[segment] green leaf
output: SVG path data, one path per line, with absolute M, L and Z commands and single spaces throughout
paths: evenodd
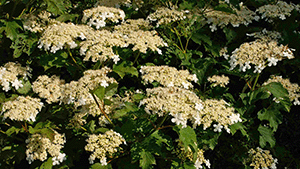
M 193 34 L 191 39 L 196 43 L 200 45 L 204 42 L 205 43 L 209 45 L 210 46 L 212 46 L 212 41 L 210 37 L 202 32 L 198 32 L 194 34 Z
M 122 78 L 127 74 L 128 74 L 138 77 L 138 71 L 133 65 L 132 67 L 133 63 L 128 61 L 124 61 L 122 62 L 121 63 L 117 65 L 113 65 L 113 71 L 115 72 Z
M 177 126 L 173 127 L 173 128 L 179 135 L 179 139 L 181 140 L 186 151 L 188 151 L 188 147 L 190 147 L 194 153 L 197 149 L 197 147 L 195 143 L 197 142 L 195 131 L 189 126 L 188 126 L 184 128 Z
M 216 10 L 221 11 L 234 14 L 235 13 L 229 5 L 224 3 L 222 3 L 217 6 L 213 8 Z
M 52 169 L 52 157 L 49 157 L 51 158 L 47 158 L 49 159 L 41 165 L 39 169 Z
M 262 109 L 262 110 L 258 112 L 258 119 L 262 121 L 265 120 L 269 121 L 270 125 L 273 129 L 273 133 L 274 132 L 277 130 L 278 126 L 278 125 L 282 123 L 282 117 L 283 119 L 282 115 L 279 110 L 275 109 Z
M 124 107 L 120 108 L 122 109 L 116 110 L 115 111 L 112 117 L 113 119 L 114 117 L 114 119 L 122 117 L 128 114 L 129 112 L 138 110 L 137 106 L 133 103 L 127 102 L 125 102 Z
M 151 166 L 156 164 L 156 162 L 154 156 L 149 152 L 144 150 L 143 148 L 142 151 L 139 153 L 140 157 L 140 167 L 143 169 L 147 169 L 153 167 Z
M 24 53 L 25 53 L 29 56 L 33 51 L 36 47 L 36 42 L 39 40 L 36 38 L 32 38 L 27 36 L 23 34 L 18 34 L 17 37 L 12 43 L 10 47 L 10 48 L 14 49 L 13 56 L 14 58 L 18 58 L 19 57 Z
M 264 88 L 272 93 L 276 98 L 280 99 L 289 100 L 288 95 L 289 97 L 288 91 L 283 87 L 281 83 L 273 82 L 272 83 L 268 83 L 270 84 L 264 86 Z
M 223 31 L 225 34 L 227 40 L 226 44 L 228 44 L 234 40 L 237 35 L 237 33 L 233 30 L 226 27 L 223 29 Z
M 94 133 L 96 125 L 95 122 L 95 120 L 92 120 L 88 123 L 89 129 L 91 132 L 92 133 Z
M 110 85 L 106 87 L 105 90 L 105 95 L 108 96 L 113 96 L 115 93 L 116 95 L 116 93 L 118 89 L 118 84 L 116 83 L 110 83 L 112 84 L 108 84 Z
M 47 70 L 53 67 L 59 68 L 62 67 L 67 67 L 68 61 L 67 62 L 68 55 L 65 51 L 59 50 L 61 51 L 57 51 L 55 54 L 49 53 L 51 54 L 47 54 L 41 55 L 38 57 L 40 65 L 44 67 L 45 70 Z
M 23 29 L 21 25 L 21 22 L 19 21 L 13 20 L 15 21 L 4 21 L 4 23 L 6 27 L 4 29 L 6 33 L 6 36 L 13 41 L 17 38 L 19 33 L 18 29 Z
M 274 138 L 272 130 L 268 128 L 261 125 L 258 128 L 258 130 L 260 134 L 259 139 L 259 143 L 261 148 L 264 148 L 267 144 L 268 143 L 270 144 L 271 148 L 275 146 L 276 142 L 275 137 Z
M 5 133 L 9 136 L 10 136 L 14 133 L 19 134 L 17 133 L 21 130 L 19 128 L 15 128 L 13 125 L 12 127 L 8 129 Z
M 242 123 L 238 122 L 239 123 L 236 123 L 232 125 L 230 125 L 230 131 L 232 134 L 233 136 L 239 129 L 241 131 L 242 135 L 248 137 L 246 138 L 250 139 L 250 137 L 245 129 L 246 129 L 246 125 L 245 127 Z
M 96 163 L 92 165 L 91 164 L 90 169 L 112 169 L 112 168 L 111 164 L 105 165 L 101 165 L 100 163 Z
M 31 89 L 31 84 L 29 80 L 27 80 L 24 84 L 24 80 L 23 83 L 23 87 L 18 89 L 17 92 L 21 94 L 27 94 Z
M 105 94 L 105 87 L 101 86 L 98 87 L 91 92 L 94 94 L 101 100 L 104 98 Z
M 48 11 L 56 15 L 63 14 L 65 13 L 67 5 L 66 1 L 67 2 L 68 1 L 60 0 L 43 0 L 46 2 L 47 6 L 47 11 Z

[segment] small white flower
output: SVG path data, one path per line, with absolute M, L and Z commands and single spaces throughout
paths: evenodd
M 197 83 L 198 79 L 196 74 L 193 74 L 192 76 L 192 80 L 196 83 Z
M 196 103 L 195 105 L 195 109 L 199 111 L 200 111 L 205 107 L 200 103 Z
M 221 124 L 213 124 L 213 127 L 215 127 L 214 132 L 221 132 L 223 127 Z
M 271 67 L 272 65 L 276 66 L 278 61 L 278 59 L 271 57 L 272 58 L 268 58 L 268 63 L 269 61 L 268 66 Z
M 240 114 L 233 114 L 229 117 L 230 119 L 232 124 L 239 122 L 242 122 L 242 119 L 240 118 Z
M 114 63 L 117 64 L 118 61 L 120 60 L 119 55 L 113 55 L 112 58 Z
M 214 24 L 213 24 L 208 27 L 212 30 L 210 31 L 213 32 L 217 30 L 217 26 Z
M 70 49 L 73 49 L 77 47 L 78 46 L 73 40 L 72 42 L 68 42 L 68 44 L 70 47 Z
M 185 89 L 189 89 L 189 83 L 182 82 L 182 84 Z
M 78 101 L 80 106 L 83 105 L 87 104 L 86 103 L 86 98 L 85 100 L 82 96 Z
M 102 165 L 107 165 L 106 157 L 103 157 L 100 161 L 101 165 L 104 166 Z
M 109 84 L 104 80 L 102 80 L 100 85 L 104 87 L 105 88 L 109 86 Z
M 201 164 L 202 164 L 197 157 L 195 164 L 194 165 L 196 169 L 202 169 L 203 168 Z
M 15 87 L 16 91 L 17 90 L 22 87 L 23 87 L 22 81 L 17 79 L 16 79 L 12 82 L 12 86 Z
M 3 80 L 1 85 L 4 87 L 2 89 L 7 92 L 11 89 L 10 87 L 10 83 L 5 80 L 7 79 Z
M 174 87 L 174 83 L 172 82 L 171 82 L 166 86 L 169 87 Z
M 255 73 L 261 73 L 262 71 L 265 67 L 260 64 L 257 66 L 255 66 L 254 74 Z

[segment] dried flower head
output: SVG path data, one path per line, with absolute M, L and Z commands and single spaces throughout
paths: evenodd
M 276 165 L 278 162 L 276 158 L 274 159 L 270 153 L 270 151 L 268 150 L 262 150 L 262 149 L 258 147 L 255 149 L 250 149 L 248 153 L 249 153 L 251 161 L 250 167 L 251 166 L 255 167 L 253 168 L 255 169 L 259 169 L 261 168 L 266 169 L 270 168 L 271 169 L 275 169 L 277 168 Z
M 274 22 L 272 21 L 276 18 L 280 18 L 278 19 L 284 20 L 291 15 L 291 13 L 296 7 L 296 5 L 292 3 L 289 4 L 283 1 L 278 1 L 277 3 L 273 5 L 271 4 L 265 5 L 260 7 L 255 11 L 262 15 L 261 18 L 264 19 L 269 22 Z
M 225 11 L 219 11 L 209 8 L 204 11 L 204 15 L 207 19 L 207 23 L 210 24 L 211 31 L 214 32 L 216 29 L 217 31 L 217 26 L 221 28 L 223 28 L 230 24 L 234 27 L 239 27 L 239 25 L 243 24 L 247 26 L 249 24 L 254 20 L 258 21 L 259 19 L 259 17 L 253 11 L 249 10 L 246 6 L 240 5 L 240 10 L 233 8 L 233 9 L 236 14 L 224 12 Z
M 280 61 L 285 58 L 292 59 L 294 58 L 293 52 L 291 52 L 295 50 L 283 45 L 277 45 L 279 44 L 275 41 L 265 42 L 266 41 L 256 40 L 257 41 L 248 42 L 244 43 L 238 48 L 233 51 L 229 61 L 231 67 L 230 70 L 233 70 L 237 65 L 241 66 L 239 70 L 244 72 L 248 69 L 251 69 L 251 64 L 255 65 L 255 68 L 254 73 L 261 73 L 264 68 L 268 65 L 269 66 L 276 66 L 278 61 Z
M 140 72 L 142 75 L 142 80 L 143 78 L 145 84 L 151 83 L 155 81 L 159 82 L 162 86 L 169 87 L 173 87 L 173 86 L 185 88 L 186 89 L 193 88 L 191 81 L 197 82 L 198 80 L 196 75 L 194 74 L 190 74 L 188 70 L 177 70 L 176 68 L 167 66 L 142 66 L 140 70 Z
M 161 25 L 167 25 L 167 24 L 182 20 L 186 18 L 186 13 L 187 15 L 188 11 L 178 11 L 175 9 L 171 9 L 163 7 L 159 7 L 155 12 L 150 14 L 147 18 L 147 20 L 152 21 L 150 22 L 157 21 L 156 26 L 157 27 L 159 27 Z
M 299 102 L 300 94 L 300 88 L 298 84 L 296 83 L 291 83 L 289 79 L 283 79 L 282 76 L 271 76 L 271 78 L 266 81 L 263 85 L 266 85 L 273 82 L 277 82 L 281 83 L 283 87 L 287 90 L 289 94 L 289 98 L 291 102 L 293 102 L 294 105 L 300 105 L 300 100 Z
M 25 96 L 19 96 L 14 100 L 12 101 L 8 101 L 4 103 L 3 102 L 2 113 L 4 113 L 4 119 L 9 118 L 12 120 L 21 121 L 25 121 L 23 120 L 30 121 L 35 121 L 36 117 L 36 116 L 41 110 L 43 106 L 43 103 L 37 98 L 33 98 L 29 96 L 23 97 Z
M 211 85 L 214 87 L 218 85 L 222 87 L 225 87 L 229 82 L 229 78 L 227 76 L 221 75 L 223 76 L 213 75 L 213 76 L 208 78 L 208 81 L 213 84 Z
M 53 134 L 54 134 L 53 138 L 49 138 L 41 134 L 37 133 L 32 135 L 26 140 L 27 146 L 26 155 L 26 159 L 30 165 L 34 160 L 46 161 L 48 153 L 52 156 L 52 159 L 53 165 L 58 165 L 63 162 L 66 158 L 66 154 L 65 153 L 61 153 L 61 149 L 63 148 L 66 141 L 65 135 L 64 134 L 60 134 L 57 132 L 53 130 Z
M 18 90 L 18 89 L 23 87 L 23 84 L 22 79 L 26 81 L 28 77 L 31 77 L 31 73 L 30 75 L 31 70 L 30 67 L 22 67 L 21 64 L 12 62 L 9 62 L 4 65 L 5 66 L 0 67 L 0 85 L 2 86 L 2 90 L 6 91 L 7 93 L 10 89 L 11 91 L 11 86 Z
M 60 79 L 55 75 L 51 76 L 50 78 L 46 75 L 41 75 L 33 82 L 32 86 L 33 92 L 38 93 L 40 98 L 45 98 L 47 103 L 49 104 L 54 103 L 60 101 L 60 99 L 64 96 L 62 96 L 64 88 L 65 81 Z
M 93 164 L 95 159 L 97 158 L 99 159 L 101 164 L 103 165 L 107 165 L 107 157 L 113 156 L 118 150 L 119 149 L 121 149 L 120 145 L 122 144 L 126 144 L 126 142 L 124 138 L 118 133 L 112 130 L 108 130 L 110 131 L 107 131 L 103 134 L 96 135 L 94 134 L 90 135 L 88 139 L 86 141 L 89 143 L 85 146 L 85 150 L 91 152 L 93 152 L 92 153 L 89 158 L 90 163 Z
M 123 22 L 125 18 L 125 14 L 123 10 L 117 8 L 101 6 L 97 6 L 97 7 L 89 9 L 83 11 L 83 15 L 82 22 L 84 23 L 88 22 L 86 23 L 90 26 L 95 26 L 97 30 L 98 29 L 106 26 L 106 22 L 120 23 L 118 22 L 121 20 Z

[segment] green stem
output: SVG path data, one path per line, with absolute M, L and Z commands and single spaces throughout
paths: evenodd
M 98 102 L 95 95 L 93 94 L 95 93 L 91 93 L 93 97 L 93 98 L 95 101 L 101 112 L 110 123 L 111 124 L 114 126 L 115 126 L 108 116 L 107 115 Z
M 136 63 L 140 55 L 140 51 L 139 51 L 133 63 L 133 65 Z
M 84 71 L 82 67 L 78 65 L 77 61 L 75 59 L 72 54 L 70 50 L 70 48 L 68 48 L 68 52 L 71 57 L 73 61 L 76 65 L 81 71 Z
M 168 114 L 166 114 L 163 119 L 159 124 L 156 129 L 160 127 L 160 125 L 161 127 L 163 123 L 164 123 L 168 116 Z
M 257 74 L 254 84 L 252 88 L 252 90 L 254 90 L 258 81 L 260 74 Z

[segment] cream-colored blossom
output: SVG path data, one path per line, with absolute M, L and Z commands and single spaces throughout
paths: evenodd
M 204 164 L 209 168 L 210 168 L 210 164 L 211 165 L 209 160 L 205 159 L 204 154 L 204 150 L 202 149 L 198 149 L 197 153 L 197 157 L 194 165 L 196 168 L 196 169 L 200 169 L 204 168 L 201 166 Z
M 2 90 L 6 91 L 7 92 L 13 87 L 17 90 L 23 87 L 23 84 L 22 79 L 25 80 L 29 79 L 27 78 L 32 76 L 30 75 L 31 69 L 28 67 L 22 67 L 22 65 L 18 63 L 13 62 L 9 62 L 4 65 L 5 66 L 0 67 L 0 85 L 2 86 Z
M 250 64 L 254 65 L 255 68 L 254 73 L 261 73 L 263 69 L 267 66 L 272 66 L 272 65 L 276 66 L 277 62 L 282 60 L 283 59 L 287 58 L 288 59 L 293 59 L 294 57 L 293 53 L 294 49 L 288 48 L 287 46 L 281 45 L 277 45 L 279 44 L 275 41 L 265 42 L 267 41 L 255 40 L 257 41 L 247 42 L 243 43 L 239 48 L 237 48 L 233 51 L 229 61 L 231 67 L 230 70 L 232 70 L 238 65 L 240 66 L 239 70 L 244 72 L 248 69 L 251 69 L 252 66 Z
M 107 60 L 108 59 L 113 59 L 116 63 L 118 60 L 119 56 L 113 51 L 113 47 L 127 47 L 128 45 L 125 41 L 122 34 L 108 31 L 106 30 L 96 30 L 98 31 L 93 31 L 93 35 L 88 37 L 87 38 L 86 40 L 81 42 L 80 45 L 80 54 L 85 56 L 83 60 L 85 61 L 92 60 L 92 62 L 96 62 L 98 61 L 103 62 Z
M 204 11 L 204 15 L 207 19 L 207 23 L 210 24 L 211 31 L 214 32 L 216 29 L 217 31 L 217 26 L 221 28 L 223 28 L 230 24 L 234 27 L 238 27 L 242 24 L 247 26 L 248 25 L 254 20 L 256 20 L 256 22 L 259 18 L 253 11 L 249 10 L 246 6 L 240 5 L 240 9 L 233 8 L 233 9 L 236 14 L 228 13 L 223 11 L 219 11 L 209 8 L 208 8 Z
M 66 23 L 58 22 L 56 23 L 48 26 L 43 33 L 38 43 L 39 43 L 38 49 L 39 48 L 43 48 L 47 51 L 50 50 L 50 52 L 55 53 L 59 50 L 61 50 L 64 48 L 68 48 L 72 49 L 77 47 L 79 45 L 76 43 L 76 39 L 80 39 L 83 40 L 87 38 L 85 37 L 92 37 L 94 32 L 94 30 L 88 26 L 84 25 L 76 25 L 72 23 Z
M 218 85 L 222 87 L 225 87 L 229 82 L 229 78 L 227 76 L 221 75 L 223 76 L 213 75 L 213 76 L 208 78 L 208 81 L 213 84 L 211 85 L 214 87 Z
M 107 131 L 103 134 L 96 135 L 94 134 L 88 136 L 90 137 L 86 140 L 88 144 L 85 146 L 85 150 L 91 152 L 93 152 L 92 153 L 89 158 L 90 163 L 93 164 L 95 159 L 99 159 L 101 164 L 103 165 L 107 165 L 107 158 L 112 156 L 120 149 L 121 149 L 120 145 L 122 144 L 126 144 L 126 142 L 124 138 L 118 133 L 112 130 L 108 130 L 110 131 Z
M 250 166 L 254 167 L 254 169 L 261 169 L 259 168 L 268 169 L 275 169 L 277 168 L 276 165 L 278 162 L 276 158 L 274 159 L 270 153 L 270 151 L 268 150 L 264 150 L 258 147 L 255 149 L 250 149 L 248 153 L 249 153 L 250 158 L 251 162 Z
M 15 100 L 11 101 L 8 101 L 4 103 L 3 102 L 2 113 L 4 113 L 4 119 L 8 118 L 12 120 L 21 121 L 25 121 L 23 120 L 30 121 L 34 121 L 36 120 L 36 116 L 41 110 L 43 106 L 43 103 L 37 98 L 33 98 L 29 96 L 23 97 L 25 96 L 18 96 Z
M 47 103 L 49 104 L 54 103 L 60 101 L 60 99 L 64 96 L 62 96 L 64 88 L 65 81 L 60 79 L 55 75 L 51 76 L 50 78 L 46 75 L 41 75 L 33 82 L 32 86 L 33 92 L 38 93 L 40 98 L 45 98 Z
M 193 88 L 191 81 L 197 82 L 198 80 L 196 75 L 194 74 L 190 74 L 188 70 L 177 70 L 176 68 L 167 66 L 142 66 L 140 70 L 141 74 L 145 84 L 151 83 L 155 81 L 159 82 L 162 86 L 169 87 L 174 87 L 172 86 L 187 88 L 185 89 Z
M 192 91 L 181 88 L 175 87 L 157 87 L 152 89 L 146 89 L 147 94 L 147 98 L 143 99 L 140 104 L 145 106 L 145 111 L 150 114 L 158 114 L 159 116 L 170 115 L 174 118 L 170 120 L 177 125 L 181 125 L 186 128 L 188 120 L 192 122 L 194 128 L 198 126 L 203 125 L 203 129 L 210 127 L 214 123 L 218 123 L 219 127 L 221 125 L 228 132 L 230 132 L 229 126 L 242 120 L 234 114 L 234 108 L 228 106 L 228 104 L 223 100 L 208 99 L 203 101 L 194 93 Z
M 120 21 L 124 21 L 125 17 L 125 14 L 123 10 L 117 8 L 101 6 L 99 6 L 89 9 L 87 9 L 83 11 L 83 15 L 82 22 L 84 23 L 88 22 L 86 23 L 90 26 L 95 26 L 97 30 L 98 29 L 106 26 L 106 22 L 120 23 L 118 22 Z
M 261 18 L 264 19 L 269 22 L 274 22 L 272 21 L 276 18 L 280 18 L 278 19 L 284 20 L 291 15 L 291 13 L 295 8 L 296 10 L 296 5 L 292 3 L 289 4 L 283 1 L 279 1 L 275 4 L 270 4 L 259 7 L 256 11 L 257 13 L 261 14 Z
M 55 20 L 50 18 L 51 15 L 52 14 L 46 11 L 41 11 L 38 15 L 30 14 L 25 14 L 20 17 L 24 20 L 23 25 L 24 30 L 28 30 L 35 33 L 39 32 L 40 33 L 44 31 L 47 27 L 47 25 L 51 22 L 55 22 Z
M 156 27 L 159 27 L 160 25 L 164 25 L 178 21 L 182 20 L 186 18 L 186 13 L 187 15 L 188 11 L 178 11 L 175 9 L 171 9 L 163 7 L 159 7 L 155 12 L 150 14 L 147 18 L 147 20 L 151 21 L 152 23 L 153 21 L 157 22 L 156 25 Z
M 263 85 L 266 85 L 273 82 L 277 82 L 281 83 L 283 87 L 287 90 L 289 94 L 289 98 L 291 102 L 293 102 L 294 105 L 300 105 L 300 100 L 299 102 L 300 96 L 300 88 L 298 84 L 296 83 L 291 83 L 289 79 L 284 79 L 280 76 L 271 76 L 271 78 L 266 81 Z
M 58 165 L 66 159 L 66 155 L 65 153 L 61 153 L 61 149 L 63 148 L 66 141 L 65 135 L 64 134 L 60 134 L 57 132 L 53 130 L 54 134 L 53 138 L 49 139 L 49 138 L 41 134 L 37 133 L 30 136 L 31 137 L 26 140 L 27 145 L 25 146 L 27 147 L 26 154 L 26 159 L 29 163 L 30 164 L 35 160 L 45 161 L 48 157 L 48 152 L 52 158 L 53 164 L 54 165 Z
M 261 39 L 259 40 L 267 42 L 273 41 L 277 41 L 282 40 L 282 37 L 280 32 L 274 31 L 268 31 L 267 29 L 263 29 L 263 30 L 259 32 L 255 32 L 250 34 L 245 34 L 248 36 L 253 37 L 257 39 Z

